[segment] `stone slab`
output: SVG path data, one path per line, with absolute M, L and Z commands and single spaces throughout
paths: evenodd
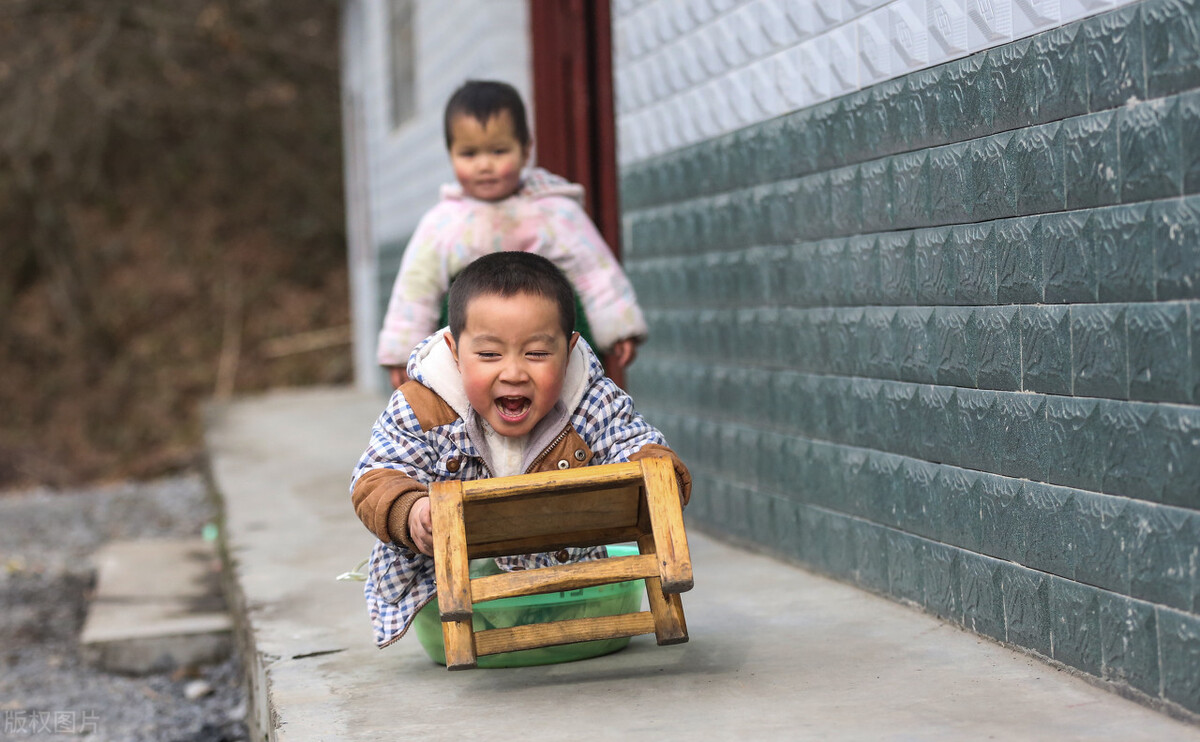
M 101 548 L 95 556 L 98 574 L 96 591 L 90 603 L 80 642 L 82 656 L 91 664 L 111 672 L 141 674 L 215 662 L 227 657 L 232 648 L 232 620 L 225 606 L 220 583 L 221 562 L 213 545 L 200 539 L 155 539 L 151 540 L 113 542 Z

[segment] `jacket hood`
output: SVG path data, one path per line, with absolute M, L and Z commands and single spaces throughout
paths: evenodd
M 515 195 L 534 199 L 554 196 L 570 198 L 584 207 L 584 187 L 539 167 L 530 167 L 524 173 L 521 185 Z M 460 200 L 467 198 L 464 194 L 461 185 L 457 183 L 452 183 L 441 186 L 441 199 Z

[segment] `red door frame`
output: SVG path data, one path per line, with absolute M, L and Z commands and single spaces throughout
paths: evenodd
M 610 0 L 529 0 L 531 39 L 534 127 L 537 164 L 585 187 L 587 211 L 619 262 L 621 255 L 613 90 Z M 616 384 L 624 387 L 624 373 L 605 358 L 605 365 Z
M 586 187 L 586 209 L 619 260 L 621 254 L 613 91 L 610 0 L 530 0 L 531 39 L 534 123 L 538 165 Z

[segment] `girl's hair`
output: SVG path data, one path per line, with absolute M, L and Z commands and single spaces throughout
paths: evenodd
M 483 127 L 494 116 L 503 111 L 508 111 L 512 117 L 514 133 L 522 146 L 528 147 L 530 139 L 524 104 L 517 90 L 509 84 L 497 81 L 483 80 L 469 80 L 454 92 L 447 103 L 444 114 L 444 133 L 447 149 L 452 146 L 451 120 L 461 115 L 469 116 L 477 120 Z
M 517 294 L 527 294 L 545 297 L 557 304 L 560 325 L 566 337 L 570 338 L 575 326 L 575 301 L 573 288 L 561 270 L 546 258 L 536 254 L 519 251 L 502 251 L 485 255 L 470 263 L 454 279 L 450 287 L 448 305 L 450 332 L 457 343 L 466 323 L 466 310 L 471 300 L 482 295 L 513 296 Z

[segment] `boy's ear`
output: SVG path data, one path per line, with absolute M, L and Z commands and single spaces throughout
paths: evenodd
M 457 364 L 459 360 L 458 351 L 452 333 L 448 331 L 443 333 L 444 339 L 451 352 L 452 356 Z
M 568 342 L 568 355 L 572 352 L 578 341 L 580 337 L 580 332 L 573 332 Z

